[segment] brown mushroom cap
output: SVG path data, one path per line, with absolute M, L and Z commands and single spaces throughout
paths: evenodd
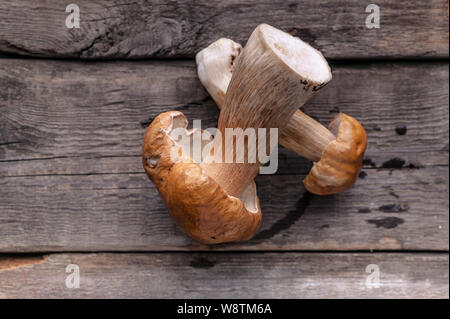
M 176 111 L 170 111 L 157 116 L 148 128 L 144 138 L 142 158 L 144 168 L 148 176 L 155 184 L 171 215 L 181 229 L 192 238 L 202 243 L 213 244 L 227 242 L 235 242 L 247 240 L 254 236 L 260 226 L 262 217 L 258 198 L 256 194 L 256 186 L 253 181 L 239 198 L 228 195 L 214 180 L 205 174 L 200 166 L 184 153 L 182 148 L 170 134 L 174 128 L 186 128 L 187 120 L 183 113 Z M 185 130 L 187 135 L 193 134 L 193 130 Z M 173 158 L 172 154 L 179 154 L 178 158 Z
M 315 194 L 321 195 L 325 195 L 338 193 L 350 187 L 356 180 L 362 166 L 363 156 L 366 148 L 367 138 L 365 130 L 357 120 L 340 112 L 332 121 L 329 125 L 329 129 L 337 138 L 326 147 L 322 154 L 320 161 L 315 164 L 308 175 L 303 181 L 307 190 Z

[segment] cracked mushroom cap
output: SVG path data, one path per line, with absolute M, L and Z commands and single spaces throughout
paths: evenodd
M 357 120 L 345 114 L 340 113 L 329 123 L 329 129 L 337 138 L 326 147 L 322 154 L 320 161 L 315 164 L 308 175 L 303 182 L 307 190 L 315 194 L 321 195 L 325 195 L 338 193 L 350 187 L 356 180 L 362 166 L 363 156 L 366 148 L 367 138 L 365 130 Z
M 189 155 L 186 145 L 192 145 L 192 139 L 187 143 L 182 143 L 179 135 L 180 129 L 186 137 L 192 138 L 197 133 L 207 133 L 199 129 L 186 130 L 187 120 L 183 113 L 176 111 L 170 111 L 157 116 L 150 125 L 144 137 L 142 159 L 144 168 L 148 176 L 155 185 L 164 201 L 169 212 L 179 227 L 192 238 L 202 243 L 213 244 L 228 242 L 237 242 L 247 240 L 254 236 L 260 226 L 262 216 L 254 181 L 250 184 L 239 198 L 228 195 L 214 180 L 205 174 L 199 164 L 194 161 Z

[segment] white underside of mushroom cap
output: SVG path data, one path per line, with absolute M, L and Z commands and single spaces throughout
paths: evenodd
M 320 52 L 305 42 L 300 39 L 266 24 L 263 24 L 259 26 L 262 35 L 266 43 L 281 60 L 295 72 L 306 81 L 321 85 L 328 83 L 332 77 L 330 68 L 326 60 Z
M 176 151 L 177 157 L 172 160 L 175 162 L 183 161 L 185 159 L 191 159 L 198 163 L 192 155 L 192 151 L 195 151 L 193 139 L 198 138 L 201 142 L 198 150 L 200 153 L 204 153 L 204 148 L 211 145 L 212 137 L 207 130 L 205 131 L 198 128 L 194 128 L 189 130 L 187 128 L 188 123 L 186 118 L 177 112 L 171 113 L 172 122 L 165 132 L 170 139 L 178 146 L 181 148 L 183 154 L 179 155 Z M 251 182 L 245 189 L 243 193 L 239 197 L 248 211 L 252 213 L 258 213 L 258 204 L 256 186 L 254 182 Z M 231 195 L 227 195 L 230 197 L 235 197 Z
M 242 194 L 241 193 L 240 198 L 244 205 L 247 210 L 252 213 L 258 213 L 257 195 L 255 182 L 254 184 L 253 180 L 244 190 Z
M 170 139 L 182 150 L 182 154 L 180 156 L 177 151 L 170 155 L 174 156 L 171 161 L 176 162 L 186 160 L 189 162 L 192 160 L 197 163 L 201 162 L 205 147 L 212 145 L 213 136 L 207 131 L 199 128 L 187 129 L 188 123 L 187 119 L 180 112 L 175 112 L 171 113 L 172 123 L 165 132 Z M 195 138 L 196 142 L 193 142 Z
M 223 99 L 232 76 L 235 60 L 238 56 L 242 48 L 241 45 L 229 39 L 221 38 L 199 52 L 196 56 L 197 70 L 199 78 L 202 83 L 214 100 L 218 101 L 218 100 L 222 101 Z

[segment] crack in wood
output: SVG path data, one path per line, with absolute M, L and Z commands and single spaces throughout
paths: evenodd
M 0 255 L 0 271 L 8 271 L 24 267 L 33 266 L 39 264 L 43 264 L 48 262 L 49 255 L 36 255 L 30 254 L 32 255 L 6 255 L 4 256 Z

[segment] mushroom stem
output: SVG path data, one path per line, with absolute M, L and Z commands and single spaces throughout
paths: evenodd
M 221 38 L 197 54 L 196 59 L 198 70 L 199 78 L 218 106 L 221 110 L 225 102 L 225 96 L 238 58 L 242 49 L 241 45 L 229 39 Z M 324 126 L 298 109 L 288 121 L 286 126 L 280 130 L 279 139 L 279 144 L 295 152 L 299 155 L 315 162 L 319 161 L 325 148 L 337 137 Z
M 289 120 L 286 127 L 282 130 L 281 130 L 279 139 L 281 145 L 312 161 L 317 162 L 320 160 L 323 153 L 327 146 L 336 139 L 336 136 L 329 130 L 321 124 L 301 111 L 299 109 Z
M 229 85 L 219 119 L 218 130 L 222 133 L 214 139 L 214 149 L 222 149 L 222 163 L 214 162 L 214 155 L 212 151 L 201 164 L 202 169 L 220 185 L 230 195 L 238 197 L 257 174 L 262 162 L 249 163 L 246 155 L 255 151 L 257 143 L 244 143 L 245 163 L 224 163 L 224 154 L 232 154 L 236 158 L 236 143 L 225 143 L 226 128 L 243 129 L 239 131 L 235 131 L 236 141 L 245 140 L 245 129 L 250 128 L 279 128 L 284 126 L 295 112 L 302 105 L 322 87 L 331 80 L 331 72 L 327 62 L 321 53 L 299 39 L 263 23 L 254 30 L 238 60 Z
M 328 145 L 337 138 L 337 137 L 324 126 L 300 110 L 297 110 L 289 120 L 286 126 L 280 130 L 279 143 L 283 146 L 312 161 L 317 162 L 319 161 L 323 152 Z M 215 93 L 210 93 L 219 108 L 221 108 L 224 102 L 225 92 L 223 91 L 215 91 Z

